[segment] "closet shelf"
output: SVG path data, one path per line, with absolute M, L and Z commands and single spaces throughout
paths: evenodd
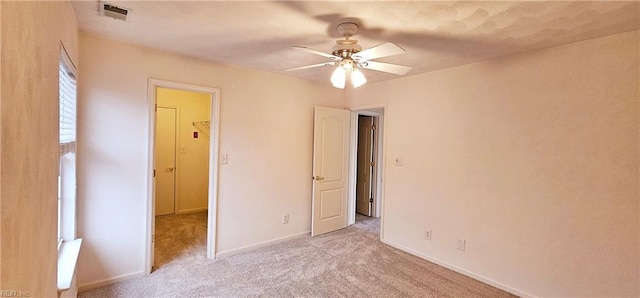
M 192 122 L 192 125 L 198 130 L 200 134 L 204 135 L 208 140 L 210 136 L 210 120 L 205 120 L 203 121 L 198 121 Z

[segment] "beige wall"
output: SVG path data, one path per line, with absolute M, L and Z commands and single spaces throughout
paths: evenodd
M 222 65 L 88 35 L 81 34 L 80 45 L 83 70 L 79 93 L 81 104 L 79 114 L 81 126 L 79 134 L 83 141 L 79 145 L 79 234 L 84 240 L 79 262 L 79 285 L 84 288 L 115 280 L 137 276 L 144 272 L 146 211 L 147 151 L 148 135 L 147 79 L 152 78 L 217 88 L 221 89 L 220 152 L 229 154 L 229 164 L 220 165 L 218 203 L 218 252 L 226 252 L 267 241 L 308 232 L 310 228 L 311 192 L 312 120 L 314 105 L 344 107 L 345 102 L 341 91 L 318 83 L 236 67 Z M 283 212 L 291 215 L 290 223 L 282 226 L 280 219 Z
M 639 296 L 639 130 L 639 66 L 638 32 L 630 32 L 384 82 L 366 85 L 352 93 L 349 106 L 358 106 L 389 102 L 385 115 L 386 135 L 386 165 L 384 215 L 384 241 L 516 292 L 538 296 Z M 466 239 L 466 252 L 456 250 L 457 239 Z M 404 158 L 404 166 L 395 166 L 392 161 L 397 155 Z M 433 230 L 432 241 L 423 240 L 425 229 Z
M 163 88 L 157 88 L 157 106 L 166 106 L 178 108 L 177 138 L 176 175 L 176 213 L 200 211 L 207 210 L 209 178 L 209 146 L 210 138 L 193 126 L 193 122 L 199 121 L 210 120 L 211 102 L 211 96 L 206 94 Z M 199 138 L 193 138 L 193 131 L 199 132 Z M 197 126 L 203 128 L 205 126 Z
M 0 278 L 3 290 L 27 291 L 31 297 L 56 296 L 57 243 L 57 185 L 59 148 L 58 143 L 58 71 L 61 40 L 76 65 L 78 60 L 77 37 L 77 26 L 70 3 L 66 1 L 48 2 L 23 2 L 1 1 L 1 48 L 2 73 L 0 111 L 1 127 L 0 154 L 1 166 L 0 170 L 1 196 L 1 269 Z

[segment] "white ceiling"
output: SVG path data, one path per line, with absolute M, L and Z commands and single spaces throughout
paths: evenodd
M 364 49 L 389 41 L 397 44 L 406 50 L 405 54 L 375 60 L 412 66 L 411 75 L 473 62 L 524 51 L 542 48 L 639 29 L 639 2 L 602 1 L 598 2 L 528 2 L 390 1 L 196 1 L 107 1 L 114 5 L 132 9 L 130 21 L 126 22 L 99 16 L 99 1 L 76 1 L 72 3 L 81 30 L 89 33 L 226 64 L 231 64 L 318 81 L 327 81 L 331 73 L 330 66 L 290 72 L 285 69 L 329 61 L 325 58 L 290 48 L 295 45 L 308 47 L 329 53 L 339 35 L 335 26 L 344 21 L 355 21 L 361 26 L 355 38 Z M 363 70 L 370 82 L 396 78 L 398 76 L 369 70 Z

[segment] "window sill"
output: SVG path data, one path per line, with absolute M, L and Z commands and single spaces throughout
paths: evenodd
M 57 285 L 58 291 L 65 291 L 71 288 L 72 283 L 75 271 L 81 245 L 83 239 L 81 238 L 75 240 L 69 241 L 64 241 L 61 246 L 59 253 L 58 260 L 58 266 Z

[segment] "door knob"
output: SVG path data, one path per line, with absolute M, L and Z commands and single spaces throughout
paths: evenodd
M 314 176 L 313 179 L 319 181 L 325 180 L 324 179 L 324 177 L 318 176 Z

